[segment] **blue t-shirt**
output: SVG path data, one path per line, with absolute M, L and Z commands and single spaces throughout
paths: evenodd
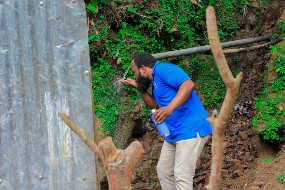
M 176 142 L 180 140 L 184 140 L 198 137 L 197 136 L 197 132 L 201 137 L 212 134 L 212 128 L 209 122 L 205 119 L 209 117 L 209 116 L 194 89 L 188 100 L 187 100 L 172 113 L 165 121 L 168 127 L 170 132 L 169 136 L 164 139 L 168 142 Z M 152 75 L 153 75 L 152 88 L 152 92 L 153 96 L 157 103 L 160 108 L 168 105 L 173 99 L 176 95 L 181 84 L 185 81 L 191 79 L 178 65 L 167 63 L 156 62 L 153 68 Z

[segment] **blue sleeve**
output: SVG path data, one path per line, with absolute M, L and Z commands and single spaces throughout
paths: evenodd
M 190 76 L 185 73 L 182 68 L 177 65 L 166 63 L 163 63 L 159 64 L 159 71 L 158 73 L 161 79 L 168 85 L 178 90 L 180 86 L 184 81 L 192 79 L 190 77 Z

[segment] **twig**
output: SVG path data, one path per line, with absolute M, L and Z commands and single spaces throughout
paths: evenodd
M 87 135 L 69 116 L 64 113 L 60 112 L 59 111 L 59 115 L 64 122 L 79 136 L 92 151 L 96 153 L 101 160 L 106 173 L 110 190 L 131 190 L 131 184 L 132 174 L 135 168 L 136 164 L 141 157 L 144 152 L 142 144 L 138 141 L 133 141 L 125 150 L 117 149 L 113 142 L 111 137 L 108 137 L 100 141 L 98 145 L 91 139 Z

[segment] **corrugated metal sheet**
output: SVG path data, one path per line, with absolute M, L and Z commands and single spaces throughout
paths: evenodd
M 84 0 L 0 0 L 0 190 L 32 190 L 51 189 L 62 190 L 66 189 L 73 190 L 96 189 L 95 180 L 95 158 L 93 153 L 64 123 L 58 116 L 58 112 L 64 112 L 71 116 L 84 130 L 89 136 L 93 138 L 93 121 L 92 116 L 90 83 L 89 78 L 84 72 L 90 69 L 89 52 L 87 38 L 87 27 Z

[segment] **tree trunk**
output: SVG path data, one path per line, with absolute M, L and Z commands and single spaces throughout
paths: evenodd
M 229 118 L 230 118 L 233 106 L 237 98 L 240 84 L 243 76 L 242 72 L 239 73 L 235 79 L 232 74 L 229 68 L 222 49 L 217 31 L 217 26 L 215 12 L 213 7 L 208 7 L 206 13 L 206 20 L 208 36 L 213 54 L 219 70 L 221 76 L 226 86 L 226 94 L 219 115 L 217 112 L 213 112 L 212 116 L 208 120 L 211 124 L 213 129 L 212 144 L 212 159 L 211 172 L 210 176 L 209 183 L 205 188 L 209 190 L 215 190 L 219 189 L 221 178 L 221 170 L 223 161 L 224 141 L 224 135 Z
M 72 120 L 69 116 L 64 113 L 60 112 L 59 115 L 62 119 L 85 143 L 99 158 L 102 162 L 107 175 L 109 187 L 110 190 L 131 190 L 131 178 L 137 162 L 142 156 L 144 152 L 143 147 L 139 141 L 135 141 L 130 144 L 125 150 L 117 149 L 114 144 L 111 137 L 108 137 L 99 142 L 99 146 L 74 122 Z

